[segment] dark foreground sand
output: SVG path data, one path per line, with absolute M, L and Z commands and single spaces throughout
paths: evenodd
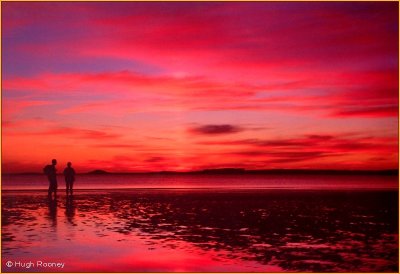
M 201 272 L 276 272 L 280 271 L 335 272 L 398 272 L 398 193 L 394 191 L 329 191 L 265 190 L 146 190 L 78 191 L 68 200 L 62 192 L 56 201 L 49 201 L 43 191 L 12 191 L 2 192 L 2 272 L 68 272 L 72 271 L 89 272 L 95 271 L 116 272 L 176 271 Z

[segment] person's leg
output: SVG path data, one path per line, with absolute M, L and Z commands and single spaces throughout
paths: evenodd
M 57 187 L 58 189 L 57 181 L 52 182 L 55 184 L 53 184 L 54 186 L 54 190 L 53 188 L 54 191 L 54 195 L 56 199 L 57 195 Z
M 52 193 L 52 183 L 50 180 L 49 185 L 48 192 L 48 196 L 51 197 Z
M 53 179 L 49 179 L 49 187 L 48 194 L 51 199 L 52 196 L 53 191 L 54 193 L 54 181 Z
M 73 192 L 73 180 L 70 184 L 70 193 L 72 196 Z
M 69 183 L 66 179 L 66 195 L 68 195 L 69 187 Z

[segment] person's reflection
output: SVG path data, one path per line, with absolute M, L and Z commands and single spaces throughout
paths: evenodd
M 73 197 L 74 196 L 70 195 L 66 197 L 66 201 L 65 214 L 67 218 L 68 222 L 69 222 L 74 225 L 73 219 L 74 219 L 75 214 L 75 210 L 76 208 L 74 202 Z
M 48 213 L 49 217 L 52 222 L 52 226 L 55 227 L 57 224 L 57 199 L 52 199 L 50 196 L 48 199 Z

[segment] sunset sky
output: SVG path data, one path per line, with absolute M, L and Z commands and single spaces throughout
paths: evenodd
M 2 172 L 39 172 L 56 157 L 60 171 L 69 160 L 79 173 L 101 168 L 110 171 L 148 171 L 171 170 L 179 171 L 233 167 L 252 169 L 390 169 L 398 168 L 398 2 L 207 2 L 149 2 L 145 3 L 125 2 L 59 2 L 2 2 Z

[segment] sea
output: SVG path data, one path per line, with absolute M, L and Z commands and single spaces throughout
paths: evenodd
M 246 272 L 318 272 L 350 272 L 355 273 L 388 272 L 399 273 L 399 213 L 398 176 L 334 175 L 198 174 L 107 174 L 101 175 L 85 174 L 77 175 L 73 195 L 67 195 L 61 190 L 65 188 L 64 177 L 58 177 L 59 191 L 56 198 L 48 197 L 46 190 L 48 186 L 47 178 L 43 175 L 8 175 L 2 174 L 2 272 L 16 273 L 27 272 L 192 272 Z
M 373 190 L 395 190 L 399 188 L 399 184 L 398 175 L 334 175 L 306 174 L 298 175 L 290 174 L 288 175 L 244 174 L 140 174 L 77 174 L 74 189 L 88 190 L 111 189 L 144 189 L 148 188 L 153 189 L 289 189 L 332 190 L 336 189 Z M 43 190 L 48 188 L 48 183 L 47 179 L 44 175 L 2 174 L 2 190 Z M 65 189 L 65 184 L 63 176 L 58 175 L 58 185 L 59 189 Z

